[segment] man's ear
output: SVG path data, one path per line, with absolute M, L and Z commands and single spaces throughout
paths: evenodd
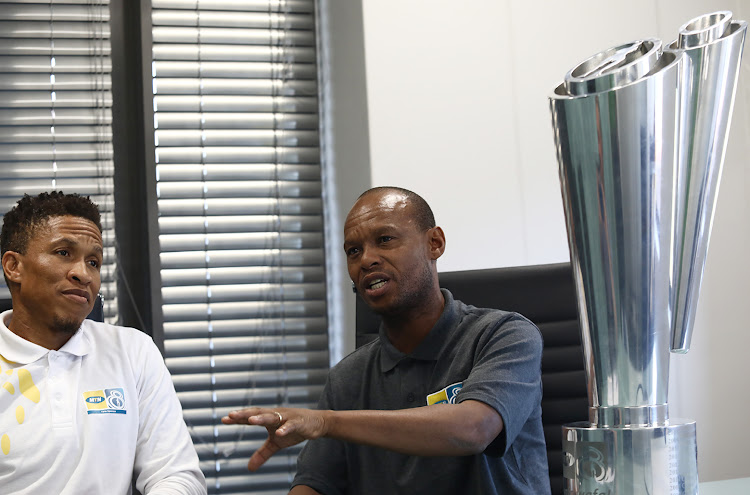
M 6 251 L 2 257 L 2 266 L 5 275 L 10 282 L 19 283 L 21 282 L 22 274 L 22 264 L 19 253 L 12 251 Z
M 445 250 L 446 242 L 445 235 L 441 227 L 437 226 L 432 228 L 427 231 L 430 253 L 432 260 L 436 260 L 443 254 Z

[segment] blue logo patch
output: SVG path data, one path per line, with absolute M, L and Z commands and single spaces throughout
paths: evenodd
M 90 391 L 83 394 L 87 409 L 87 414 L 126 414 L 126 405 L 124 391 L 122 388 L 109 388 L 109 389 Z
M 455 404 L 456 398 L 462 387 L 462 382 L 457 382 L 437 392 L 430 394 L 426 397 L 428 405 L 431 405 L 444 403 Z

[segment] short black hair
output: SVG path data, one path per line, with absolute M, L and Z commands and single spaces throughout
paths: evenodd
M 81 196 L 77 194 L 65 194 L 61 191 L 53 191 L 48 193 L 44 192 L 36 196 L 24 195 L 11 210 L 4 215 L 2 229 L 0 233 L 0 255 L 4 255 L 8 251 L 13 251 L 24 255 L 28 247 L 28 243 L 37 228 L 44 225 L 50 217 L 71 216 L 83 218 L 89 220 L 96 225 L 100 232 L 102 231 L 101 216 L 97 205 L 90 200 L 88 196 Z
M 403 194 L 414 209 L 414 216 L 417 222 L 417 226 L 422 230 L 427 230 L 436 226 L 434 215 L 429 205 L 421 196 L 414 192 L 407 189 L 395 186 L 378 186 L 370 189 L 361 194 L 358 199 L 375 192 L 386 191 L 391 191 Z

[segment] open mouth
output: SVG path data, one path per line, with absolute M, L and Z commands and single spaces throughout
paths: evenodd
M 382 287 L 386 284 L 386 280 L 382 279 L 376 279 L 369 284 L 368 287 L 371 290 L 376 290 Z

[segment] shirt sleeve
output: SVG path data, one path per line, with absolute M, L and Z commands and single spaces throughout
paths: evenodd
M 297 459 L 297 472 L 291 486 L 305 485 L 324 495 L 343 495 L 346 491 L 347 481 L 347 468 L 344 442 L 329 438 L 320 438 L 315 440 L 311 440 L 306 443 Z M 328 409 L 335 409 L 335 404 L 333 400 L 329 378 L 325 386 L 317 407 L 319 410 Z
M 139 418 L 139 426 L 134 467 L 134 476 L 137 490 L 145 495 L 205 495 L 207 491 L 205 478 L 199 467 L 198 457 L 183 419 L 182 410 L 169 374 L 160 352 L 147 336 L 144 344 L 139 346 L 132 361 L 140 366 L 133 371 L 137 377 Z
M 489 454 L 503 455 L 507 450 L 532 414 L 539 413 L 542 393 L 541 376 L 541 359 L 543 343 L 540 331 L 532 322 L 517 314 L 511 314 L 510 318 L 494 323 L 486 322 L 488 328 L 480 342 L 476 352 L 475 363 L 457 398 L 458 403 L 470 399 L 480 401 L 495 409 L 503 419 L 503 430 L 485 452 Z

